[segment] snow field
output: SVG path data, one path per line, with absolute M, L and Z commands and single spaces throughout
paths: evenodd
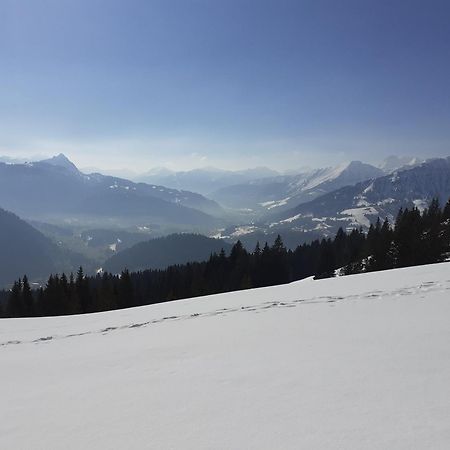
M 316 281 L 309 279 L 287 285 L 224 294 L 124 310 L 80 316 L 27 319 L 5 319 L 0 322 L 0 447 L 7 449 L 124 449 L 438 449 L 450 449 L 450 263 L 432 265 Z

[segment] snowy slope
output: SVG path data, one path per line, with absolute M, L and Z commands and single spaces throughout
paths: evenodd
M 383 171 L 373 166 L 357 161 L 353 161 L 334 167 L 329 167 L 317 169 L 307 172 L 294 175 L 265 178 L 231 186 L 219 189 L 212 194 L 212 198 L 229 207 L 240 208 L 249 208 L 255 211 L 268 212 L 283 211 L 312 200 L 324 194 L 348 185 L 353 185 L 359 182 L 383 176 Z
M 384 173 L 389 174 L 394 172 L 398 170 L 412 168 L 426 161 L 422 159 L 417 157 L 391 155 L 385 159 L 379 166 L 379 167 Z
M 450 263 L 433 265 L 317 281 L 310 279 L 288 285 L 219 295 L 106 313 L 70 317 L 2 320 L 0 330 L 0 417 L 1 447 L 7 449 L 153 448 L 160 449 L 444 449 L 450 448 Z
M 310 202 L 301 204 L 294 208 L 269 218 L 266 228 L 275 230 L 282 234 L 285 229 L 295 229 L 305 232 L 316 230 L 321 227 L 325 234 L 329 236 L 334 235 L 340 226 L 349 230 L 360 227 L 366 228 L 380 217 L 383 221 L 386 217 L 393 223 L 400 208 L 411 207 L 415 206 L 422 210 L 427 207 L 433 198 L 438 198 L 441 205 L 445 205 L 450 196 L 450 157 L 437 159 L 431 159 L 420 165 L 409 169 L 404 169 L 389 175 L 359 183 L 353 186 L 346 186 L 322 196 Z

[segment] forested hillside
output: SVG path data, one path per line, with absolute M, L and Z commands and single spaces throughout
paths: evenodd
M 285 283 L 314 275 L 318 277 L 333 277 L 337 268 L 341 268 L 341 274 L 347 274 L 438 262 L 447 258 L 450 247 L 450 200 L 442 210 L 435 199 L 422 214 L 417 208 L 400 210 L 392 228 L 387 220 L 371 225 L 367 234 L 360 229 L 347 233 L 340 229 L 334 239 L 323 239 L 299 246 L 293 251 L 286 249 L 281 238 L 277 238 L 273 246 L 264 245 L 263 249 L 258 244 L 253 252 L 247 252 L 239 240 L 232 248 L 228 257 L 223 250 L 218 253 L 213 253 L 207 261 L 171 266 L 164 270 L 149 270 L 131 273 L 125 269 L 119 276 L 105 273 L 92 277 L 85 277 L 81 267 L 76 276 L 56 275 L 50 277 L 45 287 L 31 293 L 27 281 L 20 280 L 14 285 L 3 314 L 7 316 L 58 315 L 99 311 L 136 306 L 216 293 Z
M 60 248 L 36 229 L 15 215 L 0 208 L 0 287 L 12 282 L 19 276 L 26 274 L 32 279 L 44 280 L 51 273 L 66 271 L 81 264 L 88 265 L 87 259 L 79 255 Z
M 103 269 L 108 272 L 119 273 L 125 268 L 131 271 L 135 271 L 147 269 L 159 269 L 176 264 L 183 264 L 189 262 L 207 260 L 212 253 L 219 253 L 222 248 L 229 252 L 231 245 L 221 240 L 209 238 L 201 235 L 187 233 L 185 234 L 175 234 L 139 243 L 112 256 L 104 264 Z

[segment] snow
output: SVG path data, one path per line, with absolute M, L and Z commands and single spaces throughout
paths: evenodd
M 389 204 L 395 203 L 395 199 L 391 198 L 387 198 L 377 202 L 378 207 L 379 206 L 383 206 Z
M 324 169 L 319 169 L 316 175 L 311 178 L 303 188 L 305 190 L 309 190 L 314 188 L 326 182 L 331 181 L 335 179 L 341 175 L 344 170 L 348 168 L 349 163 L 342 163 L 336 167 L 332 167 Z
M 218 228 L 215 233 L 210 234 L 208 237 L 215 239 L 223 239 L 223 235 L 222 234 L 225 230 L 225 228 Z
M 450 447 L 450 329 L 448 322 L 450 311 L 450 263 L 432 265 L 316 281 L 309 279 L 287 285 L 238 292 L 111 312 L 69 317 L 26 319 L 5 319 L 0 322 L 0 416 L 1 447 L 7 449 L 93 448 L 98 449 L 310 449 L 446 449 Z
M 304 214 L 300 213 L 295 215 L 277 222 L 274 222 L 269 224 L 269 228 L 272 228 L 279 225 L 284 224 L 288 224 L 294 222 L 299 219 L 302 218 L 309 218 L 313 216 L 310 214 Z M 310 219 L 313 220 L 314 220 L 314 218 Z
M 398 174 L 398 171 L 396 171 L 392 173 L 391 182 L 393 183 L 397 182 L 400 178 Z
M 286 219 L 280 221 L 279 223 L 290 223 L 296 220 L 297 220 L 302 217 L 302 214 L 300 213 L 298 214 L 293 216 Z
M 259 204 L 259 205 L 263 207 L 267 207 L 274 204 L 275 203 L 277 202 L 273 200 L 271 201 L 263 202 Z
M 325 223 L 319 223 L 312 229 L 315 230 L 319 231 L 322 230 L 326 230 L 330 228 L 331 228 L 331 226 Z
M 353 220 L 353 224 L 357 225 L 361 225 L 369 228 L 371 221 L 365 216 L 369 215 L 374 216 L 378 214 L 377 210 L 372 207 L 364 207 L 362 208 L 355 208 L 351 209 L 343 210 L 340 214 L 351 216 Z
M 428 206 L 428 202 L 426 200 L 422 199 L 417 199 L 413 200 L 413 202 L 414 206 L 420 211 L 421 214 Z
M 253 226 L 254 225 L 250 225 L 248 226 L 242 226 L 236 227 L 235 231 L 229 235 L 232 237 L 237 237 L 252 233 L 257 230 L 257 227 Z
M 366 207 L 370 206 L 370 204 L 365 198 L 361 198 L 361 197 L 357 199 L 356 207 Z
M 260 203 L 260 206 L 265 207 L 269 210 L 282 206 L 284 206 L 287 204 L 291 197 L 287 197 L 280 200 L 263 202 L 264 203 Z
M 374 182 L 371 182 L 368 187 L 363 190 L 363 194 L 366 194 L 373 191 L 374 187 Z

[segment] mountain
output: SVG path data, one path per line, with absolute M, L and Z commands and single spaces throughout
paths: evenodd
M 231 245 L 221 240 L 209 238 L 198 234 L 175 234 L 139 243 L 112 256 L 103 264 L 103 270 L 114 273 L 118 273 L 126 268 L 130 270 L 135 271 L 153 268 L 153 269 L 164 268 L 170 265 L 179 264 L 196 261 L 203 261 L 208 259 L 213 252 L 219 253 L 222 248 L 227 252 L 231 249 Z
M 379 167 L 385 174 L 388 174 L 401 169 L 408 169 L 421 164 L 426 161 L 417 157 L 405 156 L 400 156 L 392 155 L 383 160 Z
M 344 186 L 355 184 L 361 181 L 378 177 L 383 175 L 383 170 L 356 160 L 348 163 L 335 167 L 322 168 L 296 175 L 267 178 L 257 180 L 216 190 L 211 197 L 225 206 L 234 208 L 251 209 L 262 214 L 269 212 L 287 210 L 298 204 L 310 201 L 324 194 Z
M 82 264 L 89 271 L 91 263 L 80 255 L 67 251 L 59 247 L 48 238 L 13 213 L 0 209 L 0 287 L 10 283 L 26 274 L 31 281 L 44 280 L 52 273 L 71 272 Z
M 443 263 L 321 280 L 308 279 L 290 284 L 235 292 L 120 310 L 74 316 L 1 320 L 0 432 L 3 449 L 145 449 L 225 449 L 292 450 L 445 449 L 449 447 L 449 416 L 450 340 L 449 263 Z
M 77 168 L 64 154 L 61 153 L 51 158 L 39 161 L 38 164 L 47 164 L 53 166 L 60 167 L 64 168 L 73 173 L 74 173 L 78 174 L 79 172 Z
M 334 234 L 339 227 L 348 228 L 361 227 L 366 228 L 379 217 L 382 219 L 387 218 L 393 221 L 400 207 L 417 207 L 424 210 L 433 198 L 438 198 L 443 205 L 450 197 L 450 157 L 429 160 L 408 170 L 404 169 L 385 176 L 359 183 L 353 186 L 347 186 L 324 195 L 314 200 L 277 215 L 273 215 L 266 223 L 266 228 L 273 231 L 287 229 L 305 232 L 320 231 L 325 235 Z
M 204 195 L 208 196 L 214 191 L 221 188 L 247 182 L 261 178 L 278 176 L 279 173 L 271 169 L 264 167 L 235 171 L 224 170 L 212 167 L 208 168 L 204 168 L 187 171 L 174 172 L 164 168 L 155 168 L 136 178 L 140 181 L 168 186 L 176 189 L 180 189 L 198 192 Z
M 95 173 L 87 175 L 82 173 L 63 154 L 53 158 L 33 163 L 19 164 L 10 164 L 0 163 L 0 205 L 24 217 L 43 221 L 64 223 L 68 221 L 111 225 L 122 224 L 130 224 L 146 226 L 163 226 L 193 229 L 212 229 L 220 222 L 212 214 L 219 215 L 223 213 L 222 208 L 215 202 L 195 193 L 170 189 L 161 186 L 136 183 L 123 179 Z

